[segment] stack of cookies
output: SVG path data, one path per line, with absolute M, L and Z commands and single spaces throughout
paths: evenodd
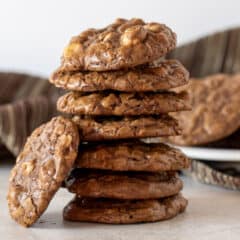
M 58 110 L 71 116 L 67 118 L 59 116 L 33 131 L 17 159 L 16 164 L 10 175 L 8 197 L 8 204 L 10 213 L 13 219 L 24 226 L 30 226 L 38 219 L 45 210 L 58 189 L 64 184 L 70 192 L 75 193 L 75 198 L 64 208 L 64 219 L 74 221 L 84 221 L 110 223 L 131 223 L 156 221 L 171 218 L 185 210 L 188 201 L 180 194 L 183 184 L 178 175 L 178 170 L 188 167 L 189 161 L 180 151 L 163 143 L 145 143 L 142 139 L 150 137 L 167 137 L 180 134 L 181 130 L 176 120 L 167 113 L 191 109 L 186 92 L 176 92 L 168 90 L 188 83 L 188 73 L 178 61 L 160 59 L 176 46 L 176 36 L 166 25 L 155 23 L 146 23 L 139 19 L 124 20 L 119 18 L 112 24 L 101 30 L 90 29 L 73 38 L 64 52 L 61 67 L 51 76 L 50 81 L 56 86 L 70 91 L 60 98 L 57 104 Z
M 187 202 L 179 192 L 183 185 L 177 173 L 180 169 L 188 167 L 189 161 L 180 151 L 161 143 L 154 143 L 148 144 L 138 140 L 147 137 L 155 137 L 172 136 L 180 134 L 181 130 L 176 119 L 169 116 L 169 112 L 183 111 L 190 109 L 188 97 L 185 92 L 176 93 L 168 90 L 188 83 L 188 71 L 176 60 L 157 60 L 176 47 L 176 36 L 167 26 L 156 23 L 146 23 L 139 19 L 123 20 L 118 18 L 114 23 L 103 29 L 90 29 L 73 38 L 65 49 L 61 67 L 51 76 L 50 81 L 56 86 L 70 91 L 59 99 L 57 105 L 58 110 L 64 113 L 73 115 L 72 119 L 78 127 L 81 141 L 85 143 L 79 147 L 79 152 L 74 168 L 67 179 L 65 184 L 68 190 L 77 196 L 64 208 L 64 218 L 73 221 L 89 221 L 109 223 L 126 223 L 145 222 L 161 220 L 173 217 L 185 209 Z

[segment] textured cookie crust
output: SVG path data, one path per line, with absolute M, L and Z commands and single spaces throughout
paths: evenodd
M 102 29 L 89 29 L 72 38 L 70 42 L 64 51 L 62 58 L 62 67 L 67 70 L 85 70 L 98 71 L 115 70 L 125 68 L 134 67 L 142 64 L 151 62 L 165 55 L 176 46 L 176 34 L 171 31 L 166 25 L 157 23 L 146 23 L 140 19 L 133 19 L 129 20 L 123 19 L 117 19 L 114 23 Z
M 75 160 L 79 143 L 79 139 L 77 127 L 69 120 L 62 117 L 57 117 L 36 129 L 28 139 L 22 151 L 18 157 L 15 165 L 11 172 L 9 181 L 8 202 L 9 210 L 12 218 L 20 224 L 27 227 L 33 224 L 41 215 L 47 207 L 53 196 L 60 186 L 71 168 Z
M 133 92 L 152 91 L 165 90 L 183 85 L 188 82 L 189 75 L 187 71 L 184 67 L 179 61 L 175 60 L 164 60 L 157 65 L 153 67 L 147 66 L 143 67 L 139 67 L 127 70 L 123 70 L 103 72 L 92 72 L 86 71 L 81 72 L 77 71 L 67 72 L 60 68 L 52 74 L 50 78 L 50 82 L 56 86 L 64 89 L 78 91 L 88 92 L 108 90 L 114 90 L 126 92 Z
M 193 79 L 188 86 L 190 97 L 192 104 L 192 112 L 176 113 L 172 114 L 177 118 L 178 118 L 183 129 L 183 132 L 181 136 L 174 137 L 170 137 L 170 141 L 176 144 L 185 145 L 196 145 L 209 143 L 223 138 L 235 132 L 240 126 L 240 74 L 233 75 L 217 74 L 201 79 Z M 182 90 L 181 86 L 180 90 Z
M 178 193 L 182 189 L 183 185 L 182 181 L 178 177 L 176 172 L 142 173 L 144 172 L 115 172 L 102 170 L 74 169 L 66 181 L 66 186 L 70 192 L 76 193 L 77 195 L 82 197 L 105 198 L 130 199 L 151 199 L 165 197 L 173 195 Z
M 76 198 L 71 201 L 64 209 L 63 214 L 64 219 L 70 221 L 93 222 L 115 224 L 125 224 L 145 222 L 151 222 L 169 219 L 174 217 L 185 210 L 187 206 L 188 202 L 181 194 L 161 199 L 149 200 L 134 200 L 130 201 L 128 200 L 106 199 L 100 199 Z
M 87 115 L 108 115 L 123 116 L 160 114 L 165 113 L 171 112 L 188 110 L 190 109 L 189 98 L 187 92 L 182 92 L 178 94 L 173 92 L 155 93 L 127 93 L 111 92 L 89 93 L 91 94 L 76 92 L 70 92 L 60 97 L 57 103 L 57 107 L 59 111 L 66 113 L 74 114 Z
M 117 171 L 148 171 L 152 172 L 180 170 L 184 168 L 188 168 L 190 163 L 187 157 L 179 150 L 161 143 L 155 143 L 149 144 L 138 141 L 133 141 L 129 142 L 125 142 L 102 144 L 86 146 L 82 146 L 81 151 L 75 163 L 75 167 L 80 168 L 86 168 L 101 169 Z
M 137 117 L 112 117 L 106 118 L 100 117 L 96 118 L 75 116 L 74 115 L 73 120 L 78 127 L 83 141 L 95 141 L 108 140 L 119 139 L 142 138 L 148 137 L 171 136 L 181 134 L 181 130 L 178 123 L 176 119 L 166 115 L 152 117 L 154 116 L 145 117 L 141 116 Z

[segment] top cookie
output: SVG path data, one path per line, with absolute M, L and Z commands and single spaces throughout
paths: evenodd
M 79 143 L 78 129 L 73 122 L 62 117 L 57 117 L 36 129 L 28 139 L 22 151 L 16 160 L 16 164 L 11 172 L 9 183 L 8 200 L 9 211 L 13 219 L 23 226 L 30 226 L 38 219 L 47 207 L 53 196 L 61 185 L 73 164 L 77 155 L 77 151 Z
M 196 145 L 209 143 L 223 138 L 235 132 L 240 126 L 240 74 L 233 75 L 221 74 L 216 74 L 202 79 L 192 80 L 187 88 L 189 92 L 190 98 L 192 105 L 192 111 L 181 113 L 174 113 L 173 115 L 180 121 L 180 125 L 183 129 L 181 136 L 169 137 L 170 141 L 176 144 L 185 145 Z M 186 87 L 181 87 L 177 90 L 181 91 Z
M 143 20 L 134 18 L 129 20 L 123 19 L 118 19 L 112 24 L 102 29 L 89 29 L 72 38 L 70 42 L 64 51 L 62 58 L 62 67 L 66 70 L 83 70 L 100 71 L 115 70 L 124 68 L 135 67 L 135 66 L 151 62 L 165 55 L 170 51 L 176 47 L 176 34 L 169 28 L 166 25 L 157 23 L 145 23 Z

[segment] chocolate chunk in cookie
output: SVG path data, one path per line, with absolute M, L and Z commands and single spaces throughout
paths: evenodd
M 89 29 L 72 38 L 70 42 L 64 51 L 62 58 L 62 67 L 67 70 L 85 70 L 98 71 L 115 70 L 125 68 L 134 67 L 142 64 L 151 62 L 165 55 L 170 51 L 176 47 L 176 34 L 171 31 L 166 25 L 157 23 L 146 23 L 140 19 L 133 19 L 129 20 L 123 19 L 117 19 L 114 23 L 102 29 Z
M 177 118 L 178 118 L 183 129 L 182 136 L 170 137 L 170 141 L 176 144 L 185 145 L 197 145 L 209 143 L 223 138 L 228 136 L 237 130 L 240 126 L 240 74 L 233 75 L 217 74 L 201 79 L 195 79 L 191 80 L 189 86 L 187 86 L 192 104 L 192 111 L 188 112 L 176 113 L 172 114 Z M 186 87 L 181 87 L 180 92 L 181 90 Z
M 187 157 L 179 150 L 175 148 L 169 146 L 162 143 L 155 143 L 149 144 L 138 141 L 130 141 L 128 142 L 122 142 L 103 144 L 83 145 L 77 159 L 75 163 L 75 167 L 80 168 L 84 168 L 101 169 L 117 171 L 147 171 L 151 172 L 166 171 L 180 170 L 189 167 L 190 162 Z
M 170 196 L 176 194 L 181 190 L 183 185 L 182 181 L 178 177 L 176 172 L 169 171 L 169 172 L 150 173 L 142 172 L 117 172 L 102 170 L 74 169 L 66 181 L 66 186 L 70 192 L 76 193 L 78 196 L 85 197 L 102 198 L 133 199 L 151 199 L 165 197 Z
M 41 215 L 47 207 L 52 198 L 61 185 L 76 159 L 79 142 L 78 130 L 74 123 L 71 121 L 62 117 L 57 117 L 36 129 L 28 139 L 22 151 L 18 157 L 15 165 L 11 172 L 9 183 L 8 200 L 9 211 L 13 219 L 22 225 L 27 227 L 33 224 Z
M 153 67 L 147 66 L 143 67 L 139 67 L 127 70 L 123 70 L 102 72 L 93 72 L 85 71 L 81 72 L 77 71 L 66 72 L 60 68 L 51 75 L 50 80 L 51 83 L 55 84 L 55 86 L 69 90 L 86 92 L 90 92 L 108 90 L 114 90 L 126 92 L 139 92 L 154 91 L 165 90 L 177 87 L 186 84 L 188 81 L 188 77 L 189 75 L 187 71 L 179 61 L 175 60 L 164 60 L 157 64 L 158 65 Z
M 187 92 L 182 92 L 178 94 L 173 92 L 151 93 L 130 93 L 108 92 L 90 93 L 70 92 L 59 98 L 57 105 L 58 110 L 65 113 L 85 115 L 108 115 L 123 116 L 160 114 L 165 113 L 179 111 L 189 110 L 190 106 Z
M 181 129 L 176 119 L 166 115 L 161 115 L 159 116 L 153 116 L 125 117 L 94 117 L 96 118 L 88 117 L 74 116 L 73 120 L 78 127 L 83 141 L 95 141 L 108 140 L 119 139 L 142 138 L 149 137 L 172 136 L 177 135 L 181 133 Z
M 180 194 L 166 198 L 151 200 L 132 200 L 106 199 L 75 198 L 64 208 L 63 216 L 65 220 L 73 221 L 88 222 L 93 222 L 115 224 L 125 224 L 145 222 L 151 222 L 169 219 L 174 217 L 180 213 L 184 211 L 188 203 L 186 199 Z

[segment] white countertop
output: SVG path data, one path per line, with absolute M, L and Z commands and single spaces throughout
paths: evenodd
M 49 207 L 39 220 L 33 227 L 26 229 L 16 224 L 9 216 L 6 199 L 8 177 L 10 166 L 1 162 L 0 167 L 0 239 L 5 240 L 73 240 L 77 239 L 92 240 L 132 239 L 130 240 L 152 240 L 156 239 L 161 240 L 186 240 L 190 239 L 213 240 L 235 240 L 240 239 L 240 192 L 232 191 L 201 184 L 186 177 L 183 178 L 185 185 L 183 192 L 184 196 L 188 198 L 189 204 L 186 212 L 171 220 L 154 223 L 126 225 L 114 225 L 66 222 L 62 218 L 62 209 L 73 196 L 64 189 L 60 190 L 52 201 Z

